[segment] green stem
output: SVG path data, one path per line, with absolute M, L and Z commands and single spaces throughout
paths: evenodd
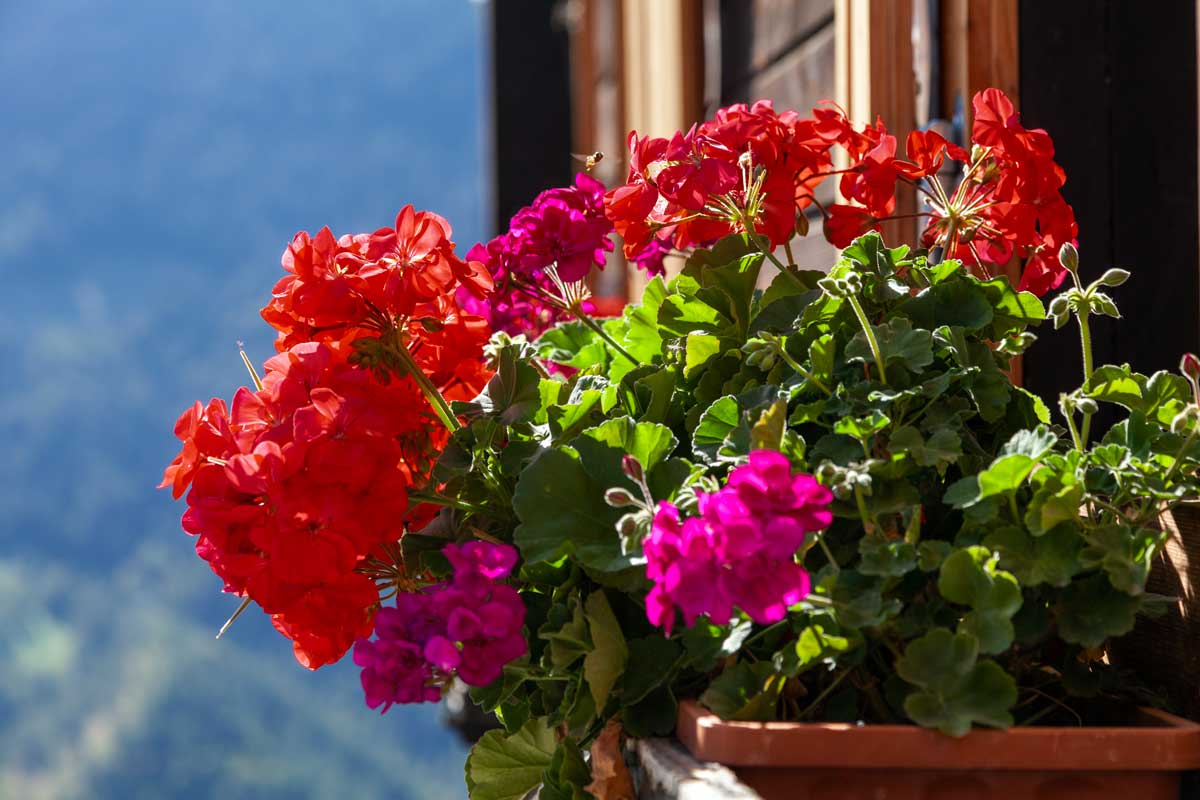
M 888 385 L 881 351 L 873 329 L 862 308 L 857 297 L 848 294 L 845 299 L 850 303 L 858 319 L 866 337 L 878 370 L 880 374 L 880 381 L 884 386 Z
M 408 497 L 412 503 L 425 503 L 485 515 L 489 513 L 486 509 L 460 500 L 439 495 L 431 495 L 420 492 L 409 492 Z
M 1082 440 L 1078 429 L 1075 423 L 1074 418 L 1073 411 L 1069 409 L 1064 415 L 1066 419 L 1076 450 L 1083 452 L 1083 447 Z
M 835 574 L 840 572 L 840 567 L 834 555 L 826 542 L 823 535 L 817 535 L 817 541 L 827 558 Z
M 849 675 L 851 670 L 849 668 L 842 671 L 808 706 L 798 717 L 802 719 L 807 716 L 838 687 L 843 680 Z
M 861 489 L 856 484 L 854 491 L 856 503 L 864 528 L 867 533 L 873 533 L 875 528 L 874 522 L 865 504 Z
M 1093 364 L 1092 341 L 1088 319 L 1089 311 L 1085 306 L 1077 315 L 1080 329 L 1084 372 L 1084 383 L 1085 387 L 1089 384 L 1093 373 Z M 1081 435 L 1080 436 L 1082 443 L 1086 446 L 1089 438 L 1091 414 L 1084 411 Z
M 580 309 L 572 307 L 572 311 L 578 320 L 582 322 L 591 329 L 607 343 L 611 347 L 629 361 L 636 366 L 641 363 L 629 353 L 608 334 L 601 325 Z
M 1176 456 L 1175 461 L 1164 475 L 1163 480 L 1164 484 L 1173 477 L 1182 462 L 1183 455 L 1194 440 L 1200 430 L 1200 425 L 1194 425 L 1191 431 L 1184 441 L 1184 442 Z
M 788 354 L 782 344 L 777 344 L 776 349 L 780 357 L 788 366 L 815 386 L 827 396 L 832 396 L 832 392 L 818 379 L 810 372 L 805 369 Z
M 416 362 L 407 348 L 400 341 L 393 349 L 405 366 L 408 376 L 412 378 L 429 401 L 435 412 L 441 421 L 452 433 L 459 430 L 462 426 L 445 399 Z
M 782 263 L 774 254 L 771 249 L 767 238 L 756 233 L 751 222 L 746 219 L 745 224 L 750 239 L 764 256 L 771 261 L 780 272 L 786 275 L 799 287 L 806 292 L 809 288 L 797 274 L 794 267 L 790 267 Z M 792 257 L 789 250 L 789 259 Z

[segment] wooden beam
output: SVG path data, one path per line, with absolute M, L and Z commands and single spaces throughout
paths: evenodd
M 890 132 L 897 133 L 902 149 L 905 135 L 915 126 L 916 102 L 912 39 L 913 0 L 835 0 L 835 15 L 837 98 L 852 120 L 874 123 L 877 117 L 882 117 Z M 883 236 L 890 242 L 912 242 L 917 228 L 912 220 L 891 220 L 884 224 Z M 909 215 L 915 211 L 915 194 L 906 187 L 897 193 L 896 215 Z

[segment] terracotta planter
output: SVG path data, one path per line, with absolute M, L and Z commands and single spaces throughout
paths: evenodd
M 1020 728 L 1009 731 L 976 730 L 960 740 L 908 725 L 873 725 L 724 722 L 691 700 L 682 702 L 676 732 L 685 747 L 699 760 L 718 762 L 732 768 L 741 780 L 769 800 L 1016 800 L 1180 800 L 1181 771 L 1200 769 L 1200 725 L 1161 711 L 1141 708 L 1138 723 L 1129 727 L 1059 728 Z

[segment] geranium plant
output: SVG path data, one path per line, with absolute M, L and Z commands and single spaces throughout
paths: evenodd
M 1143 590 L 1152 560 L 1165 541 L 1157 516 L 1197 491 L 1200 360 L 1186 355 L 1180 375 L 1092 365 L 1090 323 L 1119 313 L 1106 291 L 1129 275 L 1080 267 L 1073 213 L 1060 194 L 1064 179 L 1046 132 L 1025 129 L 1000 91 L 977 95 L 970 152 L 929 131 L 909 134 L 904 158 L 882 123 L 858 128 L 832 105 L 804 117 L 760 103 L 734 106 L 670 140 L 630 135 L 628 181 L 608 191 L 585 173 L 570 187 L 548 190 L 514 217 L 510 231 L 459 258 L 444 219 L 405 207 L 393 226 L 365 235 L 297 234 L 263 317 L 278 331 L 277 353 L 231 403 L 195 404 L 176 425 L 183 447 L 163 481 L 188 498 L 184 527 L 227 590 L 261 606 L 310 669 L 353 653 L 370 708 L 436 700 L 456 680 L 503 726 L 483 737 L 466 766 L 472 798 L 516 797 L 541 783 L 543 798 L 605 796 L 621 777 L 610 756 L 616 735 L 659 736 L 674 729 L 678 699 L 692 696 L 725 719 L 913 723 L 962 737 L 975 725 L 1088 724 L 1122 701 L 1145 699 L 1105 657 L 1105 645 L 1162 604 Z M 1080 389 L 1045 402 L 1011 382 L 1010 367 L 1048 315 L 1039 297 L 1070 281 L 1048 306 L 1055 328 L 1077 321 L 1084 355 Z M 615 230 L 628 261 L 654 274 L 639 302 L 618 311 L 589 296 L 587 276 L 606 262 Z M 790 253 L 814 209 L 842 255 L 824 270 L 799 269 Z M 895 216 L 901 186 L 921 196 L 919 248 L 886 246 L 876 229 Z M 1125 411 L 1106 432 L 1092 424 L 1102 402 Z M 816 188 L 832 178 L 846 203 L 820 204 Z M 683 263 L 673 279 L 663 277 L 666 256 Z M 608 755 L 583 758 L 596 742 Z

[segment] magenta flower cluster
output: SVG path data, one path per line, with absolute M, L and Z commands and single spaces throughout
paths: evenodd
M 787 608 L 804 598 L 811 588 L 808 574 L 794 559 L 809 534 L 825 529 L 832 521 L 832 493 L 809 475 L 793 474 L 787 457 L 775 451 L 752 451 L 748 464 L 732 469 L 725 487 L 712 494 L 698 493 L 699 515 L 682 521 L 676 505 L 660 502 L 649 537 L 642 543 L 647 561 L 647 576 L 654 584 L 646 599 L 647 616 L 653 624 L 664 627 L 669 636 L 679 610 L 690 627 L 701 614 L 718 624 L 729 623 L 735 606 L 757 623 L 772 623 L 784 618 Z
M 557 290 L 544 269 L 555 264 L 560 279 L 568 284 L 585 278 L 593 265 L 604 266 L 606 252 L 613 251 L 612 224 L 605 216 L 603 206 L 605 186 L 585 173 L 578 173 L 573 186 L 550 189 L 541 193 L 530 206 L 523 208 L 511 219 L 509 230 L 485 244 L 477 244 L 467 253 L 467 261 L 481 261 L 492 275 L 497 290 L 486 301 L 460 290 L 457 299 L 467 312 L 488 319 L 492 329 L 535 336 L 569 314 L 514 286 L 509 278 L 515 275 L 554 294 Z
M 454 569 L 453 580 L 428 587 L 421 592 L 399 594 L 394 607 L 380 608 L 375 619 L 375 640 L 359 639 L 354 648 L 354 662 L 362 668 L 361 679 L 367 705 L 385 712 L 394 704 L 439 701 L 446 679 L 454 674 L 471 686 L 486 686 L 501 676 L 503 666 L 524 654 L 528 646 L 522 632 L 526 610 L 516 590 L 500 581 L 507 577 L 517 562 L 517 551 L 510 546 L 473 541 L 464 545 L 449 544 L 443 551 Z

